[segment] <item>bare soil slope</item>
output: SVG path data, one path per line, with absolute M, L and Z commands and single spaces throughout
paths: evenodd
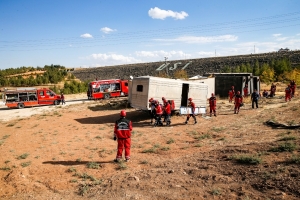
M 154 127 L 149 124 L 148 114 L 143 112 L 128 108 L 124 102 L 108 104 L 104 101 L 58 106 L 51 110 L 25 118 L 18 118 L 0 122 L 0 199 L 120 199 L 281 199 L 300 199 L 300 178 L 299 129 L 285 129 L 273 128 L 264 123 L 269 120 L 288 125 L 300 124 L 300 100 L 298 96 L 286 103 L 282 97 L 278 95 L 274 98 L 261 101 L 259 109 L 251 109 L 250 102 L 241 108 L 240 114 L 233 114 L 233 104 L 229 104 L 226 100 L 218 101 L 218 116 L 213 118 L 197 116 L 198 124 L 193 125 L 191 120 L 189 125 L 184 125 L 185 116 L 173 116 L 171 127 Z M 119 117 L 119 113 L 124 107 L 127 111 L 128 118 L 133 121 L 132 154 L 131 163 L 113 163 L 116 153 L 116 142 L 112 140 L 114 123 Z M 26 108 L 27 111 L 33 108 Z

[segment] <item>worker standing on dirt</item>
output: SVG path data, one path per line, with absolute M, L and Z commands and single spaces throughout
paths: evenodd
M 228 93 L 229 97 L 229 103 L 231 103 L 233 99 L 233 98 L 235 95 L 235 93 L 234 86 L 231 86 L 231 88 Z
M 243 98 L 241 94 L 240 95 L 240 91 L 239 90 L 235 96 L 234 104 L 235 104 L 234 114 L 238 114 L 241 106 L 243 105 Z
M 244 98 L 245 96 L 247 99 L 248 95 L 248 92 L 249 94 L 248 89 L 248 85 L 247 83 L 243 89 L 244 94 Z
M 294 97 L 295 94 L 296 84 L 295 80 L 293 80 L 290 82 L 291 88 L 291 97 Z
M 188 108 L 189 106 L 191 109 L 191 113 L 187 115 L 187 117 L 185 123 L 186 124 L 188 124 L 188 122 L 191 116 L 194 120 L 194 124 L 197 124 L 196 116 L 195 115 L 195 111 L 196 107 L 194 102 L 192 102 L 192 98 L 187 99 L 189 100 Z
M 65 104 L 65 98 L 63 93 L 61 93 L 61 98 L 60 96 L 61 100 L 62 105 Z
M 273 82 L 270 89 L 270 97 L 274 97 L 275 95 L 276 90 L 276 86 Z
M 155 120 L 156 115 L 155 104 L 155 100 L 152 98 L 149 99 L 150 114 L 151 121 L 150 124 L 154 123 L 153 122 L 153 118 Z
M 252 107 L 253 110 L 254 108 L 254 102 L 256 106 L 257 109 L 258 107 L 258 101 L 260 96 L 255 88 L 254 91 L 251 95 Z
M 164 96 L 163 98 L 162 96 L 163 108 L 162 106 L 163 110 L 163 113 L 162 118 L 164 118 L 163 122 L 166 122 L 167 115 L 165 110 L 165 106 L 167 105 L 165 105 L 167 101 Z
M 155 109 L 156 115 L 155 120 L 156 118 L 154 125 L 155 126 L 159 126 L 157 125 L 162 126 L 163 126 L 163 124 L 161 120 L 161 118 L 163 114 L 163 109 L 161 103 L 160 105 L 158 100 L 155 100 Z
M 124 148 L 125 150 L 125 160 L 127 163 L 130 159 L 130 152 L 131 140 L 132 122 L 124 117 L 126 117 L 126 111 L 124 110 L 123 109 L 120 113 L 120 119 L 115 122 L 114 133 L 114 140 L 117 140 L 118 142 L 117 153 L 116 159 L 113 161 L 118 162 L 122 161 L 122 155 Z
M 210 98 L 209 99 L 210 113 L 210 117 L 212 117 L 212 112 L 214 112 L 214 116 L 216 116 L 216 98 L 214 94 L 215 93 L 212 93 Z
M 291 101 L 291 96 L 292 92 L 291 87 L 289 84 L 288 86 L 285 90 L 285 100 L 287 103 L 287 100 Z
M 169 126 L 171 123 L 171 106 L 169 102 L 163 97 L 163 106 L 164 104 L 163 108 L 165 117 L 164 119 L 164 123 L 165 121 L 167 126 Z

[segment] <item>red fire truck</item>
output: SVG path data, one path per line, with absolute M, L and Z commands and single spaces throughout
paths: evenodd
M 99 80 L 90 82 L 88 88 L 87 95 L 88 99 L 108 99 L 111 97 L 117 97 L 124 96 L 128 96 L 128 80 L 112 79 L 110 80 Z
M 4 90 L 4 97 L 6 106 L 10 108 L 18 108 L 20 109 L 25 107 L 29 107 L 43 105 L 58 105 L 61 101 L 61 100 L 60 96 L 55 94 L 52 90 L 45 88 L 38 89 L 32 88 L 18 88 L 20 89 L 12 90 Z

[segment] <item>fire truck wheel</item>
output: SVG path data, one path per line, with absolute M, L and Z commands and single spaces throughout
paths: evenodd
M 24 104 L 23 103 L 19 103 L 18 106 L 19 109 L 23 109 L 24 108 Z
M 110 93 L 109 95 L 108 93 L 104 95 L 104 99 L 109 99 L 110 97 Z
M 56 99 L 54 102 L 54 105 L 58 105 L 59 103 Z

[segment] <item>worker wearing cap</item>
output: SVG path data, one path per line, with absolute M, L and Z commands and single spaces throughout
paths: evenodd
M 189 119 L 191 116 L 194 120 L 194 124 L 197 124 L 196 116 L 195 115 L 195 111 L 196 107 L 194 101 L 193 103 L 192 98 L 187 99 L 189 100 L 188 108 L 189 106 L 191 109 L 191 113 L 187 115 L 187 117 L 185 123 L 186 124 L 188 124 Z
M 164 117 L 164 123 L 165 121 L 167 126 L 169 126 L 171 123 L 171 106 L 169 102 L 163 97 L 163 107 L 164 115 L 165 119 Z
M 214 94 L 215 93 L 212 93 L 210 98 L 209 99 L 210 113 L 210 117 L 212 117 L 212 112 L 214 112 L 214 116 L 216 116 L 216 98 Z
M 149 99 L 150 114 L 151 121 L 150 124 L 154 123 L 153 122 L 153 118 L 154 120 L 156 115 L 155 104 L 155 100 L 152 98 Z
M 160 105 L 158 100 L 155 100 L 155 106 L 156 118 L 155 118 L 156 120 L 154 124 L 154 126 L 162 126 L 163 124 L 161 118 L 163 114 L 163 109 L 161 103 Z
M 239 90 L 235 96 L 234 103 L 235 105 L 234 114 L 238 114 L 241 106 L 243 105 L 243 98 L 241 94 L 240 95 L 240 91 Z
M 285 90 L 285 99 L 286 103 L 288 100 L 291 101 L 291 97 L 292 93 L 291 87 L 289 84 L 288 86 Z
M 228 93 L 229 97 L 229 102 L 231 103 L 233 99 L 233 98 L 235 95 L 235 93 L 234 86 L 231 86 L 231 88 Z
M 130 152 L 131 140 L 132 122 L 124 117 L 126 117 L 126 111 L 124 110 L 123 109 L 120 113 L 120 119 L 119 119 L 115 122 L 114 133 L 114 140 L 117 140 L 118 142 L 117 155 L 115 160 L 114 161 L 116 162 L 120 162 L 122 159 L 122 155 L 124 148 L 125 150 L 125 160 L 128 162 L 130 159 Z

